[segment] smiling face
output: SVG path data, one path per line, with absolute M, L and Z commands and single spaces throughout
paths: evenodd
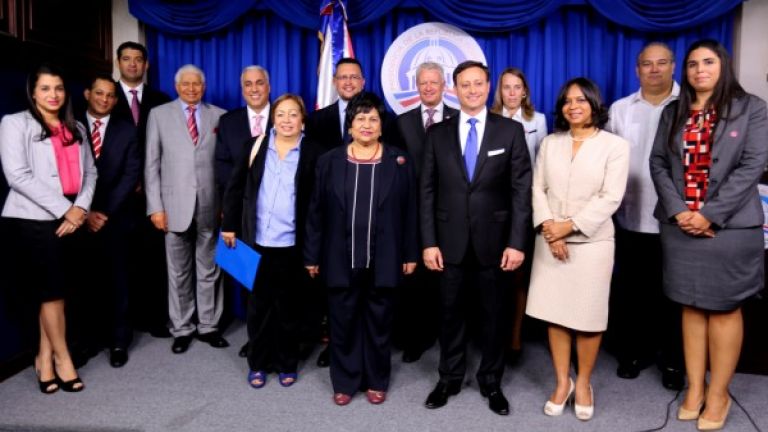
M 254 70 L 247 70 L 242 76 L 241 84 L 243 97 L 249 107 L 251 107 L 254 111 L 259 112 L 265 107 L 268 101 L 270 92 L 270 86 L 264 73 L 260 70 Z
M 564 104 L 562 110 L 564 117 L 569 124 L 571 129 L 583 128 L 592 123 L 592 108 L 580 87 L 574 84 L 569 87 L 567 91 Z
M 66 101 L 66 93 L 62 78 L 56 75 L 44 74 L 40 74 L 35 85 L 32 97 L 38 110 L 44 115 L 49 115 L 56 116 Z
M 381 119 L 377 109 L 370 109 L 370 111 L 366 113 L 362 112 L 357 113 L 352 120 L 350 131 L 353 141 L 360 145 L 367 146 L 375 144 L 378 142 L 381 135 Z
M 675 66 L 675 62 L 671 52 L 663 46 L 657 45 L 650 45 L 640 54 L 636 68 L 636 72 L 642 88 L 647 91 L 657 92 L 671 90 Z
M 110 114 L 117 101 L 116 94 L 116 87 L 114 82 L 101 79 L 96 79 L 91 88 L 84 91 L 84 96 L 88 105 L 88 111 L 93 117 L 100 118 L 104 117 Z
M 501 94 L 504 107 L 513 115 L 520 107 L 524 98 L 527 97 L 524 84 L 521 78 L 516 75 L 509 73 L 503 75 L 501 83 Z
M 285 99 L 275 106 L 274 110 L 273 119 L 274 126 L 279 137 L 290 139 L 294 139 L 298 137 L 302 130 L 304 120 L 300 106 L 292 99 Z
M 363 90 L 365 82 L 360 68 L 357 64 L 351 63 L 343 63 L 338 66 L 333 79 L 334 85 L 339 96 L 343 100 L 348 101 Z
M 148 61 L 144 57 L 141 51 L 129 48 L 125 48 L 121 52 L 116 61 L 120 74 L 121 80 L 132 85 L 137 85 L 142 81 L 148 66 Z
M 721 61 L 715 52 L 708 48 L 701 47 L 692 51 L 686 60 L 686 76 L 689 83 L 697 93 L 707 94 L 711 94 L 714 90 L 720 78 L 721 72 Z
M 490 83 L 483 69 L 476 67 L 469 67 L 457 75 L 456 80 L 455 87 L 462 111 L 471 116 L 478 114 L 484 108 L 487 101 L 490 89 Z
M 195 105 L 200 102 L 205 89 L 205 85 L 202 81 L 202 77 L 198 74 L 193 72 L 186 72 L 181 75 L 178 83 L 176 83 L 176 90 L 181 100 L 187 104 Z
M 443 77 L 438 70 L 432 69 L 422 69 L 417 78 L 417 85 L 421 103 L 427 107 L 432 108 L 439 104 L 441 102 L 445 86 L 445 82 Z

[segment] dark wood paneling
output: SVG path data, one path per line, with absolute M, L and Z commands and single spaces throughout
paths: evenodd
M 15 0 L 0 0 L 0 35 L 16 37 L 16 21 Z

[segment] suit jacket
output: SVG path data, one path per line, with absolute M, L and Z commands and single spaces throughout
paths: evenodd
M 55 220 L 61 218 L 73 204 L 63 195 L 51 138 L 38 141 L 43 127 L 37 122 L 29 111 L 23 111 L 4 116 L 0 124 L 0 158 L 5 176 L 10 188 L 2 213 L 4 217 L 38 220 Z M 92 201 L 97 177 L 97 172 L 89 146 L 79 143 L 80 156 L 81 187 L 73 205 L 89 210 Z M 82 137 L 88 136 L 83 125 L 78 123 L 78 128 Z
M 215 153 L 216 164 L 215 171 L 217 187 L 222 197 L 236 163 L 241 159 L 244 149 L 250 150 L 251 144 L 253 143 L 247 109 L 245 106 L 228 112 L 221 116 L 219 123 Z M 266 133 L 271 129 L 272 124 L 271 120 L 268 120 Z
M 110 116 L 102 141 L 102 145 L 99 158 L 95 162 L 98 173 L 98 178 L 91 209 L 105 214 L 111 219 L 116 215 L 121 215 L 128 210 L 129 197 L 138 182 L 141 175 L 141 160 L 139 154 L 136 128 L 130 121 Z M 92 150 L 91 127 L 84 114 L 80 120 L 87 125 L 87 141 Z
M 567 237 L 567 242 L 590 242 L 614 239 L 614 227 L 611 217 L 621 203 L 626 188 L 629 165 L 629 144 L 624 138 L 602 130 L 594 137 L 584 141 L 575 157 L 572 158 L 572 141 L 568 133 L 555 133 L 545 138 L 540 148 L 534 173 L 532 193 L 533 197 L 533 225 L 537 227 L 546 220 L 563 221 L 570 218 L 580 231 Z
M 330 150 L 343 144 L 343 137 L 341 129 L 339 114 L 339 103 L 338 100 L 332 104 L 312 113 L 309 117 L 306 124 L 306 136 L 326 150 Z M 392 143 L 397 145 L 396 137 L 392 136 L 395 131 L 395 125 L 389 113 L 385 112 L 381 120 L 382 134 L 382 141 L 386 143 Z
M 420 106 L 398 116 L 396 120 L 397 129 L 402 148 L 408 152 L 415 161 L 416 174 L 418 179 L 420 174 L 421 166 L 423 161 L 424 145 L 426 134 L 420 104 Z M 459 114 L 459 111 L 444 104 L 443 105 L 443 122 L 450 118 Z
M 743 228 L 760 226 L 765 222 L 759 195 L 756 186 L 768 161 L 768 120 L 766 112 L 766 102 L 754 95 L 748 94 L 740 98 L 732 100 L 730 110 L 725 119 L 719 119 L 715 130 L 707 194 L 700 213 L 714 224 L 714 228 Z M 659 198 L 654 215 L 661 223 L 674 223 L 674 215 L 688 210 L 683 194 L 684 180 L 682 157 L 682 128 L 675 133 L 672 149 L 667 142 L 679 101 L 674 101 L 667 106 L 662 114 L 650 158 L 651 175 Z
M 374 282 L 377 287 L 393 287 L 398 285 L 402 278 L 402 263 L 417 262 L 419 255 L 416 227 L 417 222 L 414 163 L 403 151 L 391 146 L 384 146 L 382 160 L 377 168 L 378 194 L 378 204 L 374 210 L 376 223 L 374 237 Z M 348 163 L 346 145 L 334 149 L 321 156 L 317 164 L 315 185 L 306 226 L 306 237 L 304 249 L 304 260 L 307 265 L 320 265 L 320 274 L 328 287 L 348 287 L 350 283 L 351 234 L 347 221 L 347 204 L 345 188 Z
M 137 125 L 137 137 L 139 145 L 140 157 L 144 158 L 146 138 L 146 132 L 150 110 L 155 107 L 169 102 L 171 99 L 168 95 L 145 84 L 144 84 L 142 97 L 139 106 L 139 121 Z M 112 117 L 120 117 L 134 125 L 134 122 L 130 106 L 132 95 L 126 95 L 123 90 L 121 84 L 117 81 L 116 88 L 117 103 L 111 114 Z
M 522 251 L 527 243 L 528 223 L 531 213 L 531 167 L 523 129 L 519 123 L 488 112 L 484 134 L 481 142 L 472 183 L 468 180 L 459 137 L 460 114 L 430 127 L 427 133 L 420 187 L 421 209 L 420 213 L 422 242 L 424 248 L 436 246 L 440 247 L 444 261 L 451 264 L 461 264 L 470 241 L 480 264 L 484 266 L 499 266 L 504 248 L 509 247 Z
M 225 111 L 218 107 L 201 102 L 198 106 L 200 119 L 197 125 L 199 137 L 197 145 L 194 144 L 187 129 L 187 120 L 180 101 L 180 98 L 152 109 L 149 119 L 147 130 L 147 149 L 144 175 L 147 201 L 147 215 L 162 211 L 166 212 L 169 231 L 182 232 L 188 229 L 194 217 L 199 228 L 216 228 L 218 218 L 219 198 L 214 175 L 214 157 L 218 119 Z M 200 212 L 196 214 L 196 205 L 200 207 Z
M 241 156 L 236 163 L 233 173 L 227 186 L 223 201 L 224 217 L 222 225 L 222 231 L 243 233 L 239 237 L 252 247 L 255 243 L 256 225 L 256 210 L 260 188 L 265 169 L 268 149 L 268 137 L 265 137 L 257 154 L 249 168 L 249 162 L 250 150 L 256 138 L 249 140 L 240 152 Z M 296 245 L 299 250 L 303 247 L 306 221 L 309 204 L 313 188 L 316 162 L 321 150 L 316 144 L 304 137 L 299 150 L 299 161 L 295 179 L 296 193 L 295 225 L 296 235 Z

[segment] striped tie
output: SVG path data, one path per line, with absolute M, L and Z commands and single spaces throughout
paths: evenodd
M 100 131 L 100 127 L 103 123 L 98 119 L 93 122 L 91 137 L 91 140 L 93 148 L 94 156 L 97 160 L 99 158 L 102 146 L 102 140 Z
M 261 122 L 264 116 L 260 115 L 256 115 L 254 117 L 253 116 L 254 122 L 252 130 L 252 137 L 256 137 L 262 135 L 263 131 L 262 132 Z
M 195 116 L 195 112 L 196 110 L 194 105 L 189 105 L 187 109 L 189 114 L 187 121 L 187 125 L 188 131 L 192 140 L 195 145 L 197 145 L 199 136 Z

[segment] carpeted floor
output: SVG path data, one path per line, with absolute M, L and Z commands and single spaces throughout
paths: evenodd
M 438 350 L 434 347 L 416 364 L 402 364 L 398 352 L 393 357 L 392 385 L 386 402 L 379 406 L 370 405 L 361 393 L 347 407 L 334 406 L 328 370 L 315 367 L 316 352 L 301 369 L 298 383 L 290 388 L 282 388 L 273 374 L 264 389 L 253 390 L 246 383 L 247 365 L 236 353 L 245 339 L 244 325 L 235 323 L 225 335 L 232 344 L 228 349 L 217 350 L 195 340 L 187 354 L 175 355 L 170 352 L 171 341 L 138 334 L 128 364 L 122 369 L 110 368 L 106 352 L 92 360 L 79 371 L 87 386 L 85 392 L 74 394 L 61 392 L 48 396 L 38 391 L 31 367 L 0 384 L 0 431 L 111 431 L 422 431 L 459 432 L 482 431 L 639 431 L 663 425 L 667 406 L 676 394 L 660 386 L 660 373 L 654 368 L 646 369 L 637 380 L 621 380 L 615 376 L 615 359 L 601 353 L 594 379 L 596 405 L 594 418 L 588 422 L 579 422 L 570 408 L 562 417 L 551 418 L 543 415 L 542 408 L 551 390 L 553 374 L 544 343 L 528 343 L 521 364 L 505 372 L 503 389 L 511 403 L 511 415 L 503 417 L 490 412 L 472 377 L 468 377 L 461 393 L 450 399 L 447 406 L 436 411 L 423 408 L 424 400 L 436 381 Z M 768 432 L 768 376 L 737 374 L 731 392 L 751 415 L 762 430 Z M 741 408 L 734 404 L 725 427 L 727 431 L 756 431 Z M 666 431 L 696 431 L 695 422 L 682 423 L 674 419 L 675 401 Z M 471 356 L 470 371 L 477 366 L 477 356 Z

